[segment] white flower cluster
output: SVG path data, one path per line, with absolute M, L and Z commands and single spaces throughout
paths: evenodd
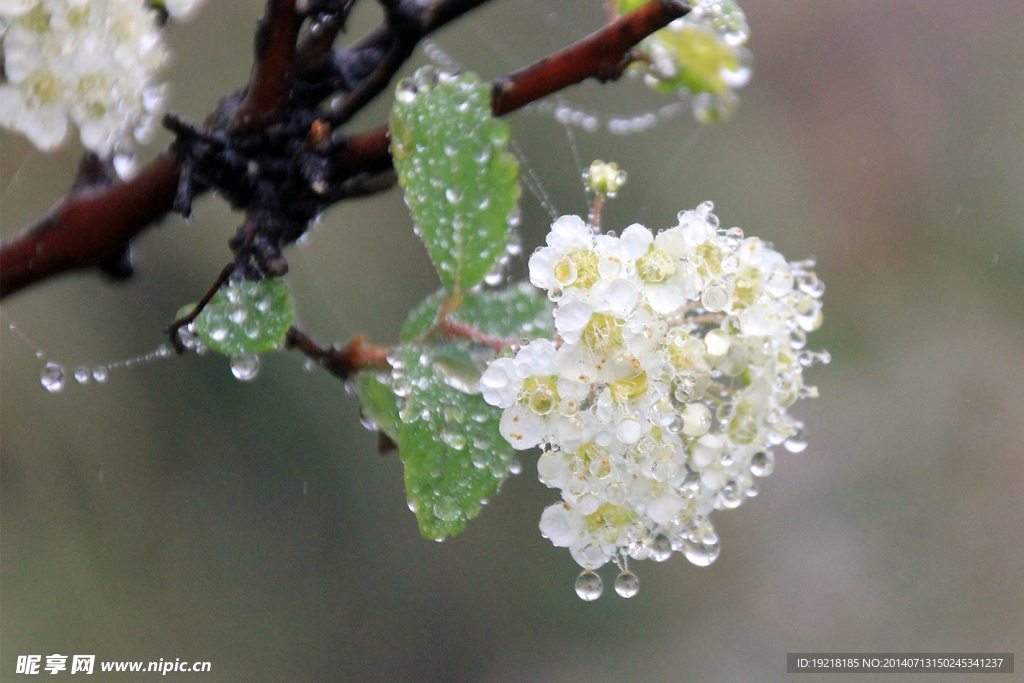
M 734 0 L 700 0 L 687 15 L 674 21 L 642 43 L 642 49 L 647 53 L 648 63 L 644 68 L 646 82 L 654 88 L 674 90 L 683 87 L 691 91 L 694 115 L 701 123 L 710 123 L 730 116 L 738 106 L 738 97 L 735 91 L 748 83 L 752 74 L 753 56 L 745 46 L 749 36 L 749 28 L 743 11 Z
M 829 356 L 804 350 L 806 334 L 820 326 L 822 284 L 809 269 L 813 262 L 789 262 L 758 237 L 745 238 L 739 228 L 721 229 L 710 202 L 679 214 L 679 224 L 656 235 L 634 223 L 617 236 L 597 234 L 577 216 L 563 216 L 554 222 L 545 245 L 529 261 L 530 279 L 556 302 L 555 318 L 560 344 L 544 339 L 531 341 L 513 356 L 494 360 L 479 382 L 486 401 L 503 409 L 500 433 L 519 450 L 543 444 L 546 450 L 537 464 L 541 482 L 561 490 L 563 501 L 544 510 L 539 528 L 556 546 L 567 547 L 584 570 L 577 582 L 579 596 L 592 600 L 601 594 L 601 580 L 592 570 L 614 560 L 621 570 L 615 590 L 626 598 L 636 593 L 638 581 L 626 568 L 627 558 L 664 560 L 678 550 L 696 565 L 706 566 L 718 557 L 719 542 L 707 515 L 714 509 L 735 508 L 758 491 L 755 478 L 770 475 L 775 462 L 770 447 L 781 444 L 796 452 L 806 447 L 802 423 L 786 413 L 795 400 L 818 393 L 803 382 L 802 367 Z
M 0 125 L 22 133 L 43 151 L 57 148 L 66 137 L 69 117 L 78 127 L 84 147 L 103 155 L 129 150 L 132 138 L 143 141 L 149 136 L 164 99 L 164 86 L 155 83 L 155 74 L 168 60 L 154 12 L 144 0 L 0 0 L 0 36 L 6 82 L 0 85 Z M 176 18 L 190 14 L 199 2 L 195 0 L 168 0 L 166 10 Z

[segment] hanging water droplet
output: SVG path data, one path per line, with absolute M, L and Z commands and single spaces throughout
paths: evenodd
M 791 453 L 799 453 L 805 450 L 808 444 L 807 434 L 804 428 L 801 427 L 783 443 L 784 447 Z
M 670 540 L 665 534 L 657 534 L 650 543 L 651 559 L 657 562 L 662 562 L 668 559 L 672 553 L 672 545 Z
M 109 371 L 106 365 L 98 365 L 92 370 L 93 377 L 97 383 L 102 383 L 106 382 L 109 376 Z
M 622 571 L 615 580 L 614 585 L 615 591 L 620 597 L 628 599 L 634 597 L 639 591 L 640 586 L 638 577 L 630 571 Z
M 64 372 L 63 367 L 55 363 L 49 362 L 42 368 L 40 379 L 42 386 L 52 393 L 59 393 L 64 387 Z
M 603 591 L 603 582 L 599 576 L 591 570 L 583 570 L 577 578 L 575 582 L 575 589 L 578 596 L 585 601 L 593 601 L 598 599 L 601 595 Z
M 719 555 L 720 551 L 717 535 L 712 534 L 701 540 L 695 540 L 691 538 L 685 539 L 683 545 L 683 552 L 688 561 L 697 566 L 708 566 L 714 562 Z
M 89 382 L 92 378 L 91 372 L 88 367 L 82 366 L 75 369 L 74 375 L 75 379 L 81 384 L 85 384 Z
M 238 379 L 242 381 L 249 381 L 253 379 L 257 376 L 259 368 L 259 359 L 257 355 L 253 354 L 238 354 L 231 357 L 230 366 L 232 374 Z
M 519 475 L 522 471 L 522 467 L 521 463 L 517 460 L 512 460 L 508 466 L 508 472 L 513 475 Z
M 751 459 L 750 468 L 751 473 L 755 476 L 762 477 L 766 477 L 773 473 L 775 464 L 774 455 L 769 451 L 761 451 L 754 454 Z

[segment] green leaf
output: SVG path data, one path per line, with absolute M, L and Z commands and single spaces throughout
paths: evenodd
M 449 315 L 454 321 L 470 326 L 490 338 L 518 341 L 524 338 L 550 338 L 554 334 L 551 304 L 543 292 L 525 281 L 504 290 L 491 290 L 468 293 L 462 296 L 460 306 Z M 404 342 L 413 342 L 426 333 L 436 321 L 438 313 L 447 293 L 443 289 L 428 297 L 412 311 L 403 326 L 400 339 Z
M 230 356 L 241 354 L 253 354 L 276 349 L 282 345 L 288 330 L 294 322 L 294 307 L 286 284 L 280 277 L 258 281 L 245 281 L 235 284 L 228 284 L 220 289 L 194 321 L 194 331 L 203 343 L 215 351 Z
M 391 144 L 395 167 L 418 233 L 423 240 L 447 292 L 465 291 L 481 282 L 504 252 L 508 237 L 508 219 L 519 198 L 518 162 L 507 150 L 509 131 L 508 125 L 493 118 L 490 107 L 490 87 L 472 74 L 437 77 L 432 68 L 425 67 L 399 85 L 391 119 Z
M 401 424 L 397 399 L 390 384 L 382 382 L 378 377 L 378 373 L 368 371 L 364 371 L 357 374 L 355 380 L 355 388 L 359 397 L 364 417 L 374 424 L 377 430 L 381 431 L 394 441 L 398 443 Z
M 495 494 L 514 455 L 514 450 L 498 432 L 501 410 L 486 403 L 475 391 L 482 368 L 473 358 L 472 343 L 446 343 L 438 347 L 407 346 L 401 351 L 404 364 L 395 379 L 396 389 L 408 395 L 401 413 L 402 421 L 398 442 L 404 466 L 407 495 L 411 509 L 415 512 L 423 537 L 439 540 L 462 531 L 469 520 L 479 513 L 483 504 Z

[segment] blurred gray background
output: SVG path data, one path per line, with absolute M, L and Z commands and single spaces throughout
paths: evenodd
M 225 358 L 188 356 L 114 372 L 106 385 L 70 383 L 56 396 L 42 390 L 36 348 L 68 369 L 126 359 L 152 351 L 179 305 L 197 299 L 230 255 L 225 244 L 240 220 L 215 198 L 201 200 L 192 223 L 172 218 L 136 242 L 137 277 L 121 286 L 84 273 L 49 282 L 3 302 L 0 364 L 0 680 L 12 679 L 17 654 L 96 654 L 100 660 L 209 660 L 213 672 L 169 678 L 210 681 L 784 681 L 787 651 L 1015 651 L 1024 657 L 1024 185 L 1024 4 L 1017 0 L 835 0 L 747 1 L 756 71 L 732 122 L 704 130 L 683 116 L 631 137 L 574 132 L 582 160 L 616 159 L 631 177 L 604 222 L 620 229 L 639 216 L 653 229 L 670 226 L 677 211 L 713 198 L 722 221 L 772 241 L 791 259 L 815 253 L 825 283 L 825 323 L 809 345 L 830 350 L 834 363 L 809 371 L 822 396 L 795 408 L 810 426 L 811 446 L 799 455 L 780 453 L 776 472 L 748 504 L 716 515 L 724 550 L 711 568 L 692 567 L 681 557 L 636 565 L 643 589 L 629 602 L 612 594 L 586 605 L 571 590 L 578 566 L 537 532 L 540 511 L 558 495 L 536 481 L 534 452 L 463 535 L 440 544 L 422 539 L 405 502 L 400 461 L 376 454 L 374 435 L 360 428 L 356 400 L 325 372 L 305 372 L 296 354 L 267 355 L 255 382 L 234 381 Z M 361 330 L 380 343 L 394 341 L 406 312 L 438 285 L 398 193 L 394 192 L 331 210 L 289 259 L 301 323 L 318 339 L 342 341 Z M 602 3 L 497 0 L 435 38 L 452 58 L 490 79 L 596 29 L 605 15 Z M 191 23 L 172 27 L 171 110 L 193 120 L 247 79 L 258 0 L 215 0 Z M 2 140 L 2 233 L 9 236 L 51 205 L 69 183 L 80 148 L 45 157 L 6 133 Z M 525 158 L 561 213 L 587 210 L 565 128 L 536 109 L 508 117 Z M 649 112 L 668 102 L 628 79 L 616 85 L 587 84 L 564 93 L 566 104 L 604 116 Z M 550 219 L 532 196 L 524 192 L 522 234 L 526 254 L 541 242 Z M 365 1 L 352 20 L 354 36 L 379 20 L 379 9 Z M 355 129 L 376 125 L 388 112 L 386 97 L 355 121 Z M 31 340 L 31 347 L 5 328 L 13 321 Z

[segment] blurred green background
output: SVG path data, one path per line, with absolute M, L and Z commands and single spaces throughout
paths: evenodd
M 722 221 L 774 242 L 791 259 L 815 253 L 825 283 L 825 323 L 809 346 L 830 349 L 834 363 L 809 371 L 823 396 L 795 408 L 811 431 L 811 446 L 799 455 L 780 453 L 776 472 L 746 506 L 715 514 L 724 550 L 711 568 L 692 567 L 681 557 L 636 565 L 643 589 L 629 602 L 611 593 L 586 605 L 571 590 L 578 566 L 537 532 L 540 511 L 558 495 L 536 481 L 534 452 L 463 535 L 440 544 L 422 539 L 406 506 L 399 459 L 377 455 L 374 435 L 360 428 L 356 400 L 330 375 L 306 371 L 295 353 L 266 356 L 255 382 L 234 381 L 225 358 L 187 356 L 113 372 L 107 384 L 69 385 L 55 396 L 41 388 L 35 347 L 67 369 L 132 358 L 155 349 L 177 308 L 203 292 L 229 256 L 226 243 L 240 221 L 215 197 L 201 200 L 191 223 L 173 217 L 135 242 L 137 277 L 119 286 L 88 273 L 63 277 L 4 301 L 0 336 L 0 680 L 12 679 L 17 654 L 95 654 L 99 660 L 209 660 L 210 674 L 169 674 L 169 678 L 210 681 L 782 681 L 787 651 L 1015 651 L 1024 656 L 1024 49 L 1024 2 L 1008 0 L 966 4 L 949 0 L 747 0 L 756 72 L 731 123 L 703 130 L 683 115 L 636 136 L 574 133 L 582 161 L 612 158 L 630 172 L 630 182 L 605 214 L 605 226 L 620 229 L 638 217 L 654 228 L 669 227 L 677 211 L 713 198 Z M 335 208 L 289 256 L 300 320 L 317 339 L 342 341 L 361 330 L 382 344 L 395 340 L 406 312 L 438 285 L 397 191 Z M 435 38 L 454 60 L 490 78 L 595 30 L 604 18 L 603 3 L 497 0 Z M 193 120 L 248 77 L 258 0 L 216 0 L 191 23 L 172 27 L 171 110 Z M 6 133 L 2 143 L 2 233 L 9 236 L 49 207 L 70 181 L 80 148 L 45 157 Z M 536 108 L 508 117 L 524 158 L 561 213 L 587 211 L 566 129 Z M 602 115 L 643 114 L 670 102 L 627 80 L 613 85 L 588 84 L 563 93 L 566 105 Z M 526 254 L 540 244 L 550 220 L 535 198 L 524 192 L 522 237 Z M 351 21 L 355 36 L 380 19 L 377 6 L 365 1 Z M 369 128 L 388 112 L 385 97 L 354 123 Z M 31 340 L 31 347 L 5 328 L 13 321 Z

